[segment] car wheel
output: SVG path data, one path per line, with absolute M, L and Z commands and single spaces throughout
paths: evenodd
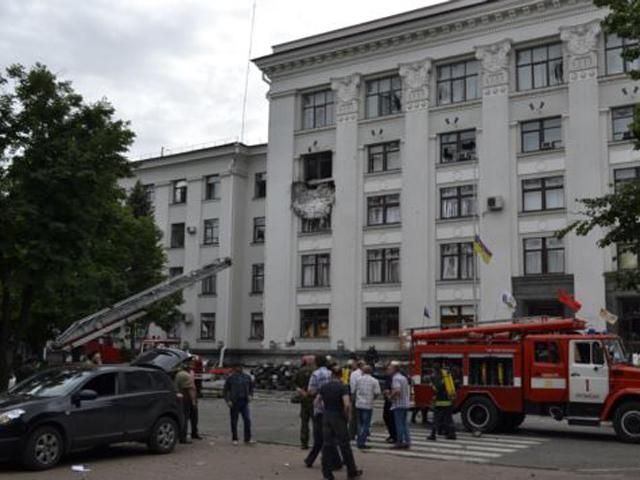
M 33 431 L 26 441 L 22 459 L 25 467 L 32 470 L 43 470 L 51 468 L 58 463 L 64 451 L 64 442 L 61 434 L 57 428 L 50 426 L 42 426 Z
M 640 443 L 640 402 L 625 402 L 616 409 L 613 420 L 613 425 L 617 435 L 623 441 L 631 443 Z
M 461 413 L 462 422 L 467 430 L 471 432 L 491 433 L 498 427 L 500 419 L 499 411 L 491 400 L 482 396 L 475 396 L 466 401 L 462 408 Z
M 177 422 L 169 417 L 161 417 L 153 426 L 150 437 L 148 441 L 148 446 L 152 452 L 160 454 L 165 454 L 173 451 L 178 440 L 179 431 Z

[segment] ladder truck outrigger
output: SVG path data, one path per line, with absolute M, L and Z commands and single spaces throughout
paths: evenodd
M 230 267 L 232 262 L 230 258 L 225 257 L 185 274 L 175 276 L 104 309 L 76 321 L 50 343 L 47 349 L 47 355 L 50 363 L 61 363 L 68 352 L 103 336 L 145 315 L 145 309 L 152 304 L 193 284 Z
M 586 330 L 586 322 L 572 318 L 553 318 L 540 317 L 483 323 L 477 326 L 444 329 L 436 328 L 415 329 L 411 331 L 411 370 L 416 408 L 427 408 L 431 402 L 432 391 L 430 380 L 433 370 L 445 365 L 451 373 L 457 388 L 455 411 L 459 411 L 465 428 L 470 431 L 484 433 L 515 430 L 524 420 L 526 415 L 548 415 L 560 421 L 566 419 L 570 425 L 595 426 L 611 421 L 619 439 L 628 442 L 640 443 L 640 369 L 631 365 L 620 338 L 614 335 L 592 333 Z

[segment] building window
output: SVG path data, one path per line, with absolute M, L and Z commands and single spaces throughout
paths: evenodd
M 476 211 L 476 194 L 474 185 L 465 185 L 461 186 L 440 188 L 440 194 L 441 218 L 445 219 L 466 217 L 474 215 Z
M 203 244 L 208 245 L 215 245 L 219 244 L 219 219 L 204 219 L 204 227 Z
M 554 237 L 540 237 L 538 238 L 532 238 L 524 239 L 524 271 L 525 275 L 564 273 L 564 250 L 563 241 Z
M 255 173 L 255 177 L 254 196 L 256 198 L 262 198 L 266 197 L 267 179 L 267 173 L 265 172 Z
M 183 179 L 174 181 L 172 185 L 173 187 L 173 195 L 172 199 L 174 204 L 181 204 L 187 202 L 187 181 Z
M 463 131 L 443 134 L 440 135 L 440 163 L 444 164 L 457 162 L 474 160 L 477 158 L 476 149 L 476 130 L 467 130 Z
M 184 248 L 185 242 L 185 223 L 173 223 L 171 227 L 170 248 Z
M 401 219 L 400 214 L 400 194 L 392 194 L 390 195 L 384 195 L 368 197 L 367 202 L 367 224 L 370 226 L 396 224 L 400 223 Z
M 375 307 L 367 308 L 367 336 L 372 337 L 397 337 L 399 333 L 399 307 Z
M 307 94 L 302 96 L 303 110 L 303 129 L 309 129 L 318 128 L 334 124 L 335 120 L 334 107 L 334 92 L 329 89 L 321 91 Z
M 630 127 L 634 119 L 634 105 L 612 109 L 612 137 L 614 141 L 633 139 L 633 134 Z
M 633 48 L 638 48 L 638 42 L 631 39 L 624 39 L 614 34 L 610 34 L 606 36 L 605 44 L 606 60 L 606 68 L 607 74 L 614 74 L 628 72 L 640 69 L 640 58 L 633 61 L 627 61 L 621 56 L 626 49 Z
M 170 267 L 169 270 L 169 277 L 172 278 L 176 277 L 183 274 L 183 267 Z
M 450 243 L 441 245 L 441 280 L 468 280 L 473 278 L 474 274 L 474 256 L 472 242 L 466 242 L 464 243 Z
M 332 154 L 329 150 L 328 152 L 323 152 L 306 155 L 303 157 L 304 177 L 304 181 L 311 181 L 324 180 L 332 178 Z
M 263 262 L 258 264 L 253 264 L 252 267 L 252 284 L 251 282 L 252 288 L 251 293 L 258 294 L 263 293 L 264 289 L 264 266 Z
M 312 255 L 303 255 L 301 259 L 301 285 L 303 288 L 310 287 L 328 287 L 330 284 L 330 254 L 314 254 Z
M 253 220 L 253 243 L 264 243 L 265 239 L 265 217 L 255 217 Z
M 329 309 L 304 309 L 300 311 L 301 331 L 301 338 L 329 338 Z
M 215 323 L 216 313 L 201 313 L 200 330 L 200 340 L 205 340 L 210 341 L 215 340 Z
M 475 321 L 475 309 L 473 305 L 449 305 L 440 307 L 440 320 L 441 328 L 453 328 L 473 325 Z
M 517 88 L 521 91 L 563 84 L 563 68 L 562 47 L 562 43 L 551 44 L 517 51 Z
M 375 173 L 400 170 L 401 166 L 400 151 L 399 141 L 393 141 L 380 144 L 367 146 L 368 166 L 368 173 Z
M 251 314 L 250 333 L 250 340 L 264 340 L 264 326 L 263 313 L 260 312 Z
M 440 66 L 437 69 L 437 92 L 439 105 L 462 102 L 479 98 L 479 90 L 478 86 L 479 78 L 479 62 L 475 60 L 471 60 Z
M 380 249 L 373 249 L 367 250 L 367 284 L 393 284 L 400 283 L 400 252 L 399 248 L 384 248 Z
M 401 112 L 401 106 L 402 86 L 400 77 L 397 75 L 371 80 L 366 81 L 366 114 L 367 118 L 371 118 L 393 114 Z
M 614 182 L 616 188 L 622 185 L 631 182 L 640 180 L 640 167 L 629 167 L 631 168 L 616 169 L 614 172 Z
M 319 218 L 301 219 L 301 233 L 314 233 L 327 232 L 331 230 L 331 216 L 330 214 L 327 216 Z
M 637 270 L 639 267 L 638 259 L 640 258 L 640 243 L 635 244 L 616 244 L 617 257 L 616 258 L 618 270 Z
M 526 179 L 522 181 L 522 193 L 523 211 L 527 212 L 548 210 L 564 208 L 564 183 L 562 175 L 557 177 L 551 177 L 532 179 Z
M 154 184 L 146 184 L 142 187 L 143 189 L 145 198 L 147 202 L 151 205 L 153 205 L 155 198 L 155 188 Z
M 563 146 L 562 138 L 561 119 L 560 117 L 546 119 L 529 121 L 521 123 L 521 144 L 523 153 L 560 148 Z
M 203 279 L 201 285 L 201 295 L 216 295 L 217 287 L 217 275 L 212 275 Z
M 220 179 L 219 175 L 215 174 L 216 175 L 210 175 L 205 178 L 205 200 L 209 200 L 218 199 L 220 192 L 219 193 L 220 185 Z

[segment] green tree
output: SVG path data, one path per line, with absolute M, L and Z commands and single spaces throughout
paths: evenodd
M 616 190 L 601 197 L 580 200 L 584 208 L 581 219 L 572 223 L 566 228 L 558 232 L 558 236 L 562 237 L 573 231 L 578 235 L 585 236 L 595 228 L 603 229 L 603 236 L 597 243 L 602 248 L 616 244 L 618 260 L 624 253 L 638 253 L 638 246 L 640 242 L 640 182 L 631 182 L 616 187 Z M 625 48 L 623 58 L 628 61 L 632 61 L 640 57 L 640 49 L 637 45 L 640 40 L 640 0 L 593 0 L 596 6 L 609 8 L 609 13 L 603 23 L 604 33 L 617 35 L 622 38 L 635 42 L 636 46 Z M 620 288 L 632 290 L 640 290 L 640 270 L 619 270 L 616 280 Z M 640 106 L 636 105 L 634 119 L 630 126 L 635 142 L 634 149 L 640 149 Z M 640 71 L 632 71 L 628 74 L 634 79 L 640 79 Z
M 88 104 L 72 88 L 69 82 L 61 81 L 42 64 L 29 69 L 17 65 L 9 67 L 0 78 L 0 389 L 6 386 L 10 366 L 17 344 L 26 342 L 39 350 L 54 331 L 65 328 L 72 321 L 161 281 L 165 258 L 159 241 L 161 236 L 151 217 L 149 204 L 145 211 L 134 197 L 127 198 L 118 181 L 132 173 L 125 155 L 135 136 L 126 123 L 114 118 L 114 109 L 106 100 Z M 164 310 L 157 310 L 160 317 L 175 306 L 169 302 Z

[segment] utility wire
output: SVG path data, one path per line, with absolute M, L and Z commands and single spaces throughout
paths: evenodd
M 257 0 L 253 1 L 251 20 L 249 40 L 248 56 L 247 61 L 245 79 L 244 93 L 243 98 L 242 113 L 241 126 L 240 141 L 244 144 L 244 139 L 246 116 L 246 109 L 247 105 L 248 91 L 250 71 L 252 51 L 253 40 L 255 24 L 255 20 L 256 6 Z

